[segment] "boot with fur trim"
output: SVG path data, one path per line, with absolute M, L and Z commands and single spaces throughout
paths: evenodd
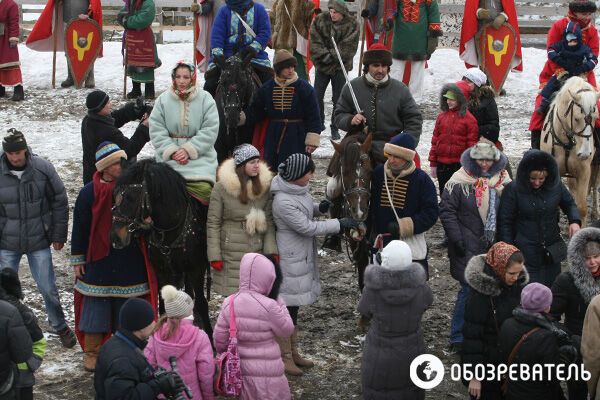
M 104 336 L 102 333 L 85 333 L 85 346 L 84 353 L 83 357 L 84 369 L 89 372 L 94 372 L 97 360 L 98 355 Z
M 276 340 L 280 348 L 281 352 L 282 359 L 284 363 L 285 373 L 294 376 L 299 376 L 303 375 L 303 371 L 296 366 L 292 357 L 291 338 L 280 337 L 276 337 Z
M 310 360 L 304 358 L 299 354 L 298 349 L 298 339 L 297 337 L 298 333 L 298 329 L 296 326 L 291 337 L 291 349 L 293 362 L 300 367 L 310 368 L 314 367 L 314 362 Z

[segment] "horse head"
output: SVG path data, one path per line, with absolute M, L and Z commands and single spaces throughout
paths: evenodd
M 343 193 L 345 212 L 357 221 L 363 222 L 367 219 L 370 200 L 371 179 L 373 167 L 369 153 L 372 141 L 372 137 L 369 133 L 361 143 L 357 134 L 344 139 L 341 143 L 332 142 L 334 149 L 340 156 L 340 175 L 339 179 L 341 183 Z

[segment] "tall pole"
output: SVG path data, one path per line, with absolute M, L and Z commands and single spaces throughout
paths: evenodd
M 363 61 L 364 51 L 366 36 L 366 18 L 362 18 L 362 36 L 360 54 L 359 61 L 358 76 L 361 76 L 363 70 L 362 65 Z M 365 9 L 367 5 L 365 0 L 364 0 L 362 9 Z
M 56 57 L 58 41 L 58 37 L 57 33 L 58 27 L 58 8 L 60 1 L 56 0 L 54 4 L 54 15 L 53 38 L 53 50 L 52 73 L 52 88 L 54 89 L 56 86 Z
M 193 48 L 192 59 L 195 67 L 196 65 L 197 67 L 198 61 L 196 58 L 196 49 L 198 37 L 198 30 L 199 18 L 198 13 L 193 11 L 193 37 L 192 46 Z M 193 0 L 192 10 L 196 9 L 198 7 L 194 7 L 198 4 L 197 0 Z
M 127 45 L 127 32 L 125 28 L 123 36 L 123 44 L 124 68 L 123 89 L 123 98 L 126 99 L 127 97 L 127 58 L 128 54 Z

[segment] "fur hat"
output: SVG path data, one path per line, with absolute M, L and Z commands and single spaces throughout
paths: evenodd
M 166 285 L 161 290 L 161 295 L 164 301 L 165 312 L 168 318 L 185 318 L 190 316 L 193 314 L 194 302 L 190 296 L 183 291 L 179 291 L 173 285 Z
M 403 270 L 408 268 L 412 263 L 412 252 L 409 246 L 405 242 L 398 240 L 393 240 L 382 250 L 381 257 L 381 267 L 391 270 Z
M 111 142 L 105 141 L 100 144 L 97 149 L 95 155 L 96 162 L 95 164 L 97 171 L 101 172 L 105 169 L 114 164 L 120 162 L 121 158 L 127 159 L 127 154 L 122 150 L 115 144 Z
M 22 132 L 19 131 L 14 128 L 10 128 L 7 132 L 10 134 L 3 138 L 2 145 L 4 152 L 15 152 L 27 149 L 27 143 L 24 136 Z
M 130 298 L 122 305 L 119 315 L 119 320 L 120 328 L 132 332 L 143 329 L 151 325 L 154 320 L 154 311 L 149 302 L 140 298 Z
M 595 3 L 595 2 L 587 0 L 576 0 L 569 3 L 569 11 L 573 13 L 593 13 L 597 11 L 597 7 Z
M 489 160 L 498 161 L 500 158 L 500 152 L 495 145 L 487 140 L 481 140 L 473 146 L 472 146 L 469 153 L 471 158 L 477 160 Z
M 297 61 L 295 57 L 288 51 L 284 49 L 281 49 L 276 51 L 273 62 L 273 69 L 277 75 L 284 69 L 292 66 L 295 67 L 297 66 Z
M 403 159 L 407 161 L 412 161 L 415 156 L 415 148 L 416 146 L 414 138 L 407 133 L 403 132 L 399 134 L 392 137 L 390 141 L 384 145 L 384 156 L 392 155 Z
M 520 251 L 517 247 L 501 241 L 496 243 L 490 248 L 485 257 L 485 262 L 489 265 L 496 275 L 501 281 L 504 281 L 507 268 L 508 268 L 508 261 L 513 254 Z
M 474 67 L 467 69 L 467 70 L 463 76 L 463 78 L 465 78 L 474 83 L 477 87 L 481 87 L 481 86 L 486 84 L 487 80 L 487 77 L 483 71 L 476 67 Z
M 255 147 L 250 144 L 245 143 L 236 147 L 233 151 L 233 157 L 236 168 L 237 167 L 247 162 L 260 157 L 260 153 Z
M 298 179 L 308 173 L 311 168 L 311 163 L 314 167 L 314 164 L 310 158 L 304 154 L 296 153 L 289 156 L 283 163 L 279 164 L 278 168 L 278 172 L 282 179 L 286 181 L 293 181 Z
M 87 95 L 86 100 L 86 106 L 89 111 L 96 113 L 100 111 L 108 103 L 109 99 L 108 94 L 101 90 L 94 90 Z
M 392 59 L 392 54 L 385 46 L 380 43 L 373 43 L 369 48 L 363 55 L 363 65 L 367 66 L 371 64 L 379 63 L 383 65 L 391 66 L 393 62 Z
M 521 294 L 521 306 L 524 310 L 532 312 L 544 312 L 551 307 L 553 298 L 552 291 L 544 285 L 539 283 L 530 283 L 523 288 Z
M 338 12 L 344 15 L 345 16 L 349 16 L 349 10 L 347 4 L 345 0 L 329 0 L 328 3 L 328 9 L 333 9 Z

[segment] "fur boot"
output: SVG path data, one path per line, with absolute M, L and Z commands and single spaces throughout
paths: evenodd
M 95 86 L 95 81 L 93 65 L 87 76 L 84 84 L 85 88 L 94 88 Z
M 89 372 L 94 372 L 98 355 L 104 336 L 102 333 L 85 333 L 85 346 L 84 353 L 83 357 L 84 369 Z
M 127 99 L 135 99 L 142 95 L 141 88 L 141 83 L 139 82 L 132 81 L 132 90 L 126 95 Z
M 150 100 L 155 99 L 155 93 L 154 82 L 149 82 L 145 84 L 145 99 Z
M 276 340 L 280 348 L 281 352 L 282 359 L 284 363 L 285 373 L 294 376 L 299 376 L 303 375 L 303 371 L 297 367 L 293 360 L 292 355 L 291 338 L 280 337 L 276 337 Z
M 293 362 L 300 367 L 312 368 L 315 363 L 310 360 L 306 359 L 301 356 L 298 351 L 298 329 L 296 326 L 291 337 L 291 349 Z
M 5 87 L 0 85 L 0 98 L 5 96 L 6 95 L 6 91 Z
M 66 79 L 61 83 L 61 87 L 66 88 L 70 87 L 74 85 L 74 81 L 73 77 L 69 68 L 67 68 L 68 75 Z M 69 61 L 67 56 L 67 66 Z

